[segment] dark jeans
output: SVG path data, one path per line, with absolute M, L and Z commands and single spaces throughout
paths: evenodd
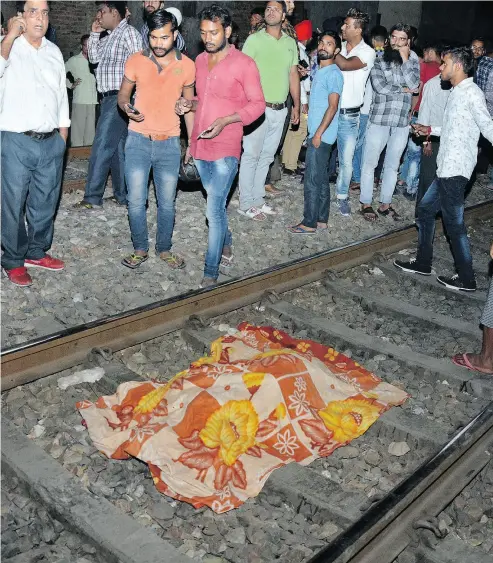
M 332 145 L 322 142 L 318 148 L 314 148 L 311 137 L 307 142 L 306 165 L 304 180 L 304 215 L 302 223 L 305 227 L 316 228 L 318 222 L 327 223 L 329 215 L 330 197 L 329 172 L 328 173 L 329 162 Z
M 101 102 L 100 116 L 97 124 L 94 141 L 91 152 L 87 181 L 85 188 L 84 200 L 94 205 L 102 205 L 105 186 L 110 169 L 114 195 L 119 203 L 126 204 L 127 198 L 125 183 L 124 160 L 124 149 L 127 133 L 128 122 L 117 106 L 117 95 L 104 97 Z
M 431 141 L 432 154 L 428 157 L 423 153 L 421 160 L 420 172 L 417 196 L 416 209 L 427 190 L 430 187 L 436 176 L 437 168 L 437 157 L 440 145 L 439 138 L 433 138 Z
M 456 268 L 460 280 L 465 284 L 474 282 L 474 274 L 472 266 L 472 260 L 466 228 L 464 222 L 464 194 L 468 180 L 461 176 L 446 178 L 436 178 L 429 188 L 418 206 L 416 223 L 419 229 L 417 263 L 426 267 L 432 267 L 433 243 L 435 231 L 435 220 L 437 213 L 441 210 L 446 233 L 450 240 Z
M 57 205 L 60 195 L 63 160 L 66 145 L 58 132 L 46 140 L 36 140 L 21 133 L 1 132 L 1 233 L 3 253 L 1 260 L 1 266 L 7 270 L 24 266 L 24 259 L 42 259 L 51 246 L 53 237 L 53 223 Z M 28 224 L 26 232 L 25 218 Z

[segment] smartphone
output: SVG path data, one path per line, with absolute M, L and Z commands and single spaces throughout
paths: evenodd
M 209 128 L 203 131 L 198 135 L 197 139 L 199 139 L 203 138 L 203 136 L 211 131 L 211 129 Z
M 140 111 L 131 104 L 127 104 L 127 106 L 126 106 L 132 113 L 136 115 L 140 115 Z

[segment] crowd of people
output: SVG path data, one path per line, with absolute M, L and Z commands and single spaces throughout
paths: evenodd
M 133 27 L 125 1 L 98 1 L 90 33 L 81 37 L 81 52 L 64 63 L 60 49 L 45 36 L 49 28 L 49 6 L 45 0 L 19 1 L 17 15 L 9 20 L 1 44 L 0 68 L 2 159 L 2 266 L 11 282 L 25 287 L 33 282 L 27 268 L 64 269 L 64 262 L 47 254 L 52 242 L 55 213 L 59 200 L 63 158 L 69 133 L 73 146 L 92 144 L 84 198 L 74 206 L 74 211 L 89 212 L 107 203 L 127 207 L 133 250 L 121 263 L 134 270 L 148 259 L 147 202 L 151 169 L 157 196 L 156 254 L 171 269 L 185 268 L 184 258 L 172 250 L 176 190 L 179 176 L 200 180 L 207 195 L 208 245 L 201 287 L 216 285 L 220 269 L 227 270 L 233 265 L 233 238 L 228 226 L 226 207 L 231 188 L 238 175 L 239 213 L 248 220 L 264 221 L 277 210 L 266 198 L 282 197 L 282 191 L 274 185 L 281 161 L 283 175 L 301 175 L 304 185 L 303 218 L 287 228 L 292 235 L 309 235 L 328 227 L 331 181 L 335 181 L 336 212 L 346 217 L 352 213 L 348 194 L 359 191 L 359 212 L 366 221 L 402 219 L 392 202 L 396 191 L 417 202 L 418 252 L 416 260 L 394 263 L 404 271 L 428 275 L 431 269 L 435 214 L 441 211 L 455 257 L 457 276 L 439 276 L 437 281 L 455 290 L 475 291 L 476 285 L 463 217 L 465 191 L 477 167 L 478 145 L 487 171 L 493 138 L 493 49 L 489 40 L 475 38 L 470 45 L 454 47 L 432 44 L 419 48 L 416 29 L 401 21 L 387 30 L 381 25 L 368 30 L 370 16 L 356 8 L 350 9 L 345 17 L 327 19 L 319 31 L 306 19 L 292 26 L 294 2 L 272 0 L 251 12 L 250 33 L 240 50 L 238 32 L 229 11 L 218 3 L 205 8 L 197 16 L 204 51 L 193 60 L 187 54 L 186 38 L 180 32 L 181 12 L 158 1 L 143 1 L 144 23 L 140 31 Z M 103 199 L 109 172 L 113 190 L 112 198 Z M 66 89 L 73 90 L 71 117 Z M 373 205 L 374 191 L 378 191 L 379 206 Z

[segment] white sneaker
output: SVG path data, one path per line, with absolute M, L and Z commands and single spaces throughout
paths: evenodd
M 277 213 L 272 207 L 265 203 L 264 203 L 262 207 L 258 209 L 260 210 L 259 211 L 267 215 L 276 215 Z
M 256 221 L 263 221 L 266 219 L 266 215 L 263 213 L 261 209 L 255 207 L 251 207 L 246 211 L 244 211 L 238 208 L 237 212 L 242 215 L 252 219 Z

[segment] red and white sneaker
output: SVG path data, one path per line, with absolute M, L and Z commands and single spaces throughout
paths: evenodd
M 13 284 L 26 287 L 32 285 L 33 282 L 31 277 L 27 271 L 25 267 L 17 267 L 19 268 L 8 269 L 10 270 L 4 269 L 4 270 L 8 278 Z
M 24 259 L 25 267 L 30 268 L 40 268 L 49 270 L 54 271 L 63 270 L 65 266 L 64 262 L 58 259 L 54 258 L 47 254 L 41 259 Z

